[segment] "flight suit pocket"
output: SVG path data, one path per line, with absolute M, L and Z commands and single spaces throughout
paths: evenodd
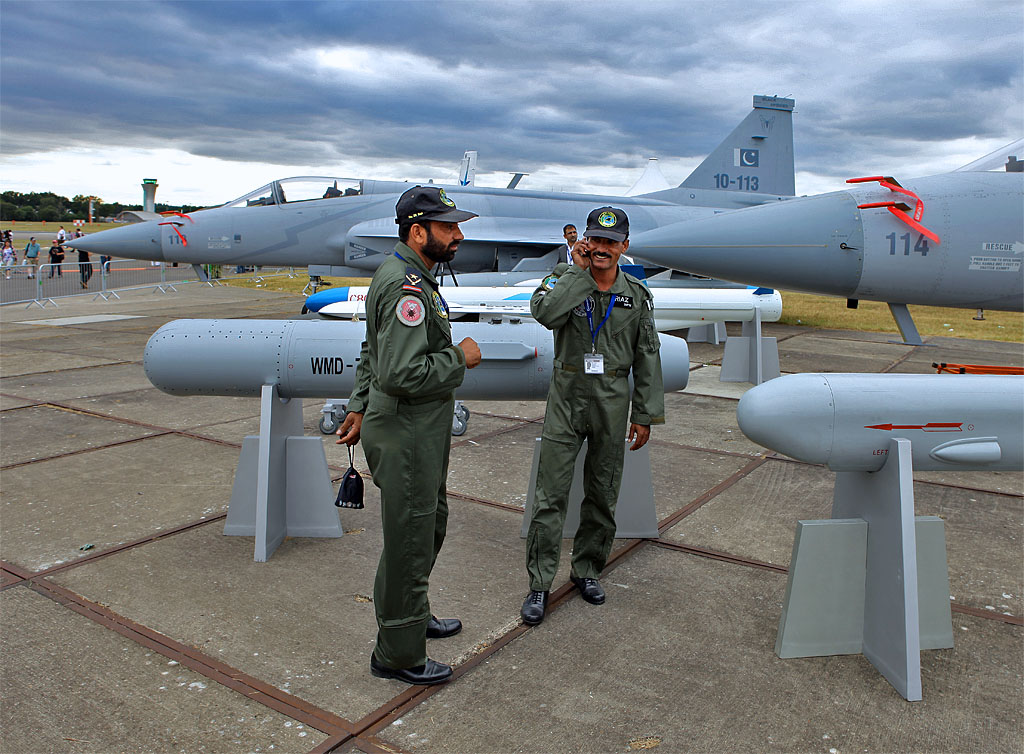
M 613 338 L 618 338 L 625 332 L 634 332 L 636 327 L 636 323 L 639 312 L 635 310 L 620 310 L 618 308 L 612 316 L 612 326 L 611 333 Z
M 660 349 L 660 339 L 653 320 L 645 318 L 641 320 L 641 334 L 640 332 L 641 347 L 648 352 L 658 352 Z

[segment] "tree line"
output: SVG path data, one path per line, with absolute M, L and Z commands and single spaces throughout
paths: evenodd
M 51 192 L 38 192 L 24 193 L 13 191 L 4 191 L 0 196 L 0 221 L 58 221 L 89 220 L 89 196 L 77 195 L 70 199 Z M 117 202 L 107 203 L 98 198 L 93 198 L 93 214 L 94 220 L 104 217 L 114 217 L 124 210 L 142 210 L 142 204 L 124 204 Z M 191 212 L 202 207 L 190 205 L 175 206 L 158 203 L 154 206 L 157 212 L 174 211 Z

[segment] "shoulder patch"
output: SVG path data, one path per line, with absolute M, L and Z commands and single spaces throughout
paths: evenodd
M 551 274 L 544 278 L 541 284 L 541 287 L 548 291 L 552 290 L 557 282 L 559 276 Z
M 425 317 L 425 308 L 423 303 L 418 297 L 411 295 L 406 295 L 401 298 L 396 307 L 396 316 L 401 323 L 408 326 L 416 326 L 423 322 Z

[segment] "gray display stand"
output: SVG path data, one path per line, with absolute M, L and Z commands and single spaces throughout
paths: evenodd
M 726 322 L 715 322 L 709 324 L 690 327 L 685 340 L 689 343 L 707 343 L 718 345 L 727 340 Z
M 655 538 L 659 536 L 650 467 L 649 444 L 636 451 L 627 450 L 631 444 L 628 440 L 624 442 L 624 459 L 622 479 L 615 517 L 617 538 Z M 563 531 L 563 538 L 574 538 L 580 519 L 580 508 L 583 497 L 583 468 L 588 445 L 585 440 L 575 463 L 573 479 L 569 495 L 569 504 Z M 541 437 L 536 439 L 527 497 L 520 537 L 526 537 L 535 496 L 537 475 L 541 445 Z
M 726 341 L 720 377 L 721 382 L 746 382 L 757 385 L 780 376 L 780 371 L 777 342 L 775 337 L 762 337 L 762 327 L 760 305 L 755 301 L 754 315 L 751 321 L 742 323 L 741 336 L 730 336 Z
M 262 388 L 260 435 L 244 437 L 224 531 L 224 535 L 255 536 L 254 561 L 265 562 L 285 537 L 341 537 L 343 533 L 337 509 L 333 504 L 334 495 L 321 437 L 303 437 L 302 401 L 298 399 L 286 400 L 278 397 L 276 387 L 267 384 Z
M 775 651 L 782 658 L 863 653 L 907 701 L 922 700 L 920 649 L 952 648 L 953 640 L 943 520 L 932 516 L 915 517 L 910 440 L 890 439 L 886 464 L 877 472 L 837 472 L 831 519 L 798 523 Z

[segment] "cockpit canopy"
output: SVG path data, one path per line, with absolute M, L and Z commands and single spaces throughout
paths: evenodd
M 309 201 L 316 199 L 342 198 L 363 194 L 363 182 L 358 179 L 312 176 L 302 176 L 276 180 L 221 206 L 233 207 L 261 206 Z
M 1024 164 L 1020 158 L 1024 155 L 1024 138 L 1021 138 L 981 158 L 959 168 L 954 172 L 981 171 L 991 171 L 1024 172 Z

